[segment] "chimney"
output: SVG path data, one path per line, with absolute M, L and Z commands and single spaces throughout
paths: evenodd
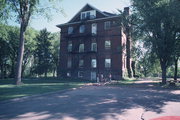
M 130 14 L 129 9 L 129 7 L 124 7 L 124 11 L 125 15 L 129 16 L 128 15 Z

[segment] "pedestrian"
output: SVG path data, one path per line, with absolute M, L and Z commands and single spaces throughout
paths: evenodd
M 104 81 L 103 74 L 101 74 L 101 82 L 103 82 Z
M 101 82 L 99 80 L 99 73 L 97 76 L 97 83 Z
M 111 83 L 112 76 L 113 75 L 109 74 L 109 80 Z

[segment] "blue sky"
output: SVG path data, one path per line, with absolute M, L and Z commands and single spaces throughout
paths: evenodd
M 68 22 L 84 5 L 88 3 L 102 11 L 113 12 L 117 12 L 117 9 L 123 10 L 124 7 L 130 6 L 130 0 L 63 0 L 56 6 L 63 8 L 66 15 L 66 17 L 59 13 L 54 12 L 52 15 L 51 21 L 48 21 L 42 17 L 39 17 L 30 21 L 30 26 L 36 29 L 36 30 L 40 30 L 44 28 L 46 28 L 51 32 L 58 32 L 59 30 L 60 29 L 55 26 L 58 24 L 60 24 Z M 45 0 L 41 0 L 43 1 Z

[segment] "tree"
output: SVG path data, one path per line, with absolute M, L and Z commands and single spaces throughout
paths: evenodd
M 149 39 L 148 39 L 151 46 L 152 52 L 153 50 L 156 54 L 160 62 L 162 73 L 162 83 L 165 84 L 166 82 L 166 70 L 172 60 L 172 57 L 175 45 L 175 36 L 179 28 L 180 16 L 180 4 L 178 0 L 132 0 L 134 10 L 139 14 L 139 22 L 140 20 L 141 24 L 139 24 L 139 27 L 142 31 Z
M 177 81 L 178 65 L 178 61 L 180 56 L 180 33 L 179 31 L 176 35 L 176 41 L 174 51 L 174 62 L 175 66 L 174 75 L 174 80 Z
M 8 30 L 7 26 L 0 24 L 0 78 L 4 78 L 5 76 L 5 69 L 4 71 L 6 63 L 6 62 L 8 58 L 9 50 L 8 41 L 7 43 L 8 35 L 7 28 Z
M 11 63 L 11 69 L 9 77 L 12 78 L 16 77 L 15 76 L 15 67 L 17 59 L 18 53 L 18 49 L 19 43 L 18 45 L 19 35 L 18 37 L 19 33 L 19 28 L 17 27 L 7 26 L 9 27 L 8 34 L 8 38 L 7 42 L 8 40 L 9 52 L 9 59 Z
M 44 30 L 41 30 L 39 34 L 36 38 L 37 42 L 37 45 L 35 54 L 35 58 L 37 61 L 35 70 L 38 75 L 40 75 L 44 74 L 45 77 L 47 77 L 48 69 L 49 71 L 51 66 L 52 66 L 51 62 L 52 64 L 52 55 L 51 50 L 52 44 L 51 46 L 52 35 L 51 37 L 50 32 L 47 32 L 47 29 L 42 29 Z
M 0 4 L 0 10 L 5 10 L 9 11 L 17 16 L 17 21 L 19 22 L 20 26 L 20 39 L 19 44 L 18 57 L 17 61 L 16 76 L 16 84 L 18 85 L 22 83 L 21 80 L 22 66 L 23 60 L 24 48 L 25 38 L 24 40 L 26 30 L 29 23 L 30 18 L 36 13 L 41 13 L 41 14 L 45 11 L 51 12 L 50 11 L 52 7 L 53 6 L 49 7 L 49 6 L 47 8 L 43 7 L 43 8 L 38 5 L 40 5 L 40 1 L 38 0 L 1 0 L 2 4 Z M 53 1 L 54 0 L 48 0 L 49 2 L 48 4 Z M 0 14 L 1 15 L 0 17 L 4 16 L 4 14 Z M 59 9 L 56 9 L 56 13 L 58 10 Z M 9 13 L 8 11 L 7 13 Z
M 35 56 L 33 56 L 36 50 L 36 43 L 37 45 L 36 36 L 37 36 L 39 32 L 35 30 L 32 28 L 28 28 L 25 34 L 25 47 L 24 56 L 22 68 L 22 76 L 30 74 L 27 72 L 29 71 L 30 73 L 30 69 L 32 69 L 29 67 L 33 67 L 31 65 L 33 62 L 33 57 Z
M 130 22 L 129 7 L 128 7 L 124 9 L 124 12 L 120 11 L 121 15 L 121 24 L 125 31 L 126 37 L 126 66 L 129 79 L 130 78 L 132 77 L 131 62 L 131 48 L 132 42 L 131 44 L 132 39 L 131 38 L 131 31 L 132 33 L 131 28 L 132 27 L 130 23 Z
M 52 50 L 51 48 L 52 56 L 52 65 L 53 77 L 55 77 L 55 71 L 57 74 L 58 60 L 59 56 L 60 44 L 60 38 L 58 37 L 60 37 L 59 33 L 54 33 L 52 34 L 53 38 L 53 39 L 51 43 L 52 43 Z

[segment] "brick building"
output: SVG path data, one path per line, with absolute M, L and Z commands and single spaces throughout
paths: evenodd
M 67 77 L 80 78 L 92 80 L 96 80 L 98 75 L 99 76 L 106 78 L 111 75 L 113 79 L 121 79 L 124 75 L 126 71 L 126 39 L 127 37 L 123 29 L 120 25 L 121 17 L 118 15 L 106 12 L 103 12 L 92 6 L 88 4 L 86 4 L 70 21 L 64 24 L 57 25 L 61 30 L 60 53 L 58 72 L 58 76 Z M 129 10 L 126 8 L 127 12 Z

